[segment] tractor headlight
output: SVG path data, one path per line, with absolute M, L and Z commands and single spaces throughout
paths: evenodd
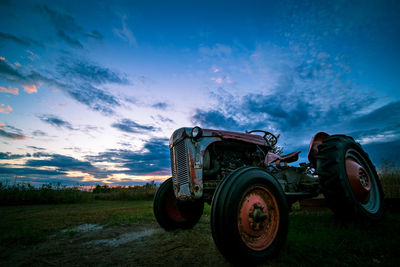
M 197 139 L 201 137 L 202 135 L 202 129 L 199 127 L 197 126 L 193 128 L 191 132 L 191 136 L 193 139 Z

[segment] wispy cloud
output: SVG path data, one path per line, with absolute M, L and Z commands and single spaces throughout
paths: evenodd
M 124 84 L 129 84 L 128 80 L 125 76 L 120 74 L 105 67 L 100 66 L 94 63 L 90 63 L 85 61 L 80 61 L 68 62 L 64 60 L 58 64 L 57 67 L 58 72 L 64 77 L 82 81 L 96 85 L 107 84 L 105 83 Z
M 132 45 L 137 46 L 137 42 L 136 39 L 131 30 L 127 24 L 127 17 L 128 16 L 124 15 L 121 17 L 122 27 L 121 29 L 114 28 L 114 34 L 123 40 L 129 43 L 129 45 Z
M 104 38 L 104 37 L 101 33 L 96 30 L 92 30 L 92 31 L 87 33 L 86 36 L 93 39 L 99 40 L 103 40 Z
M 42 114 L 44 115 L 39 115 L 37 116 L 40 120 L 57 128 L 64 128 L 70 130 L 74 130 L 74 129 L 70 123 L 54 115 L 48 114 Z
M 11 106 L 3 104 L 0 104 L 0 113 L 8 114 L 13 110 Z
M 9 88 L 1 87 L 0 85 L 0 92 L 12 94 L 17 95 L 19 94 L 19 90 L 18 88 L 8 87 Z
M 55 28 L 57 36 L 71 46 L 79 48 L 83 48 L 82 43 L 73 35 L 78 35 L 83 33 L 83 28 L 77 24 L 73 16 L 62 10 L 56 10 L 52 9 L 45 5 L 43 5 L 38 7 L 38 10 L 43 14 L 49 19 L 51 24 Z
M 110 115 L 114 114 L 114 108 L 120 106 L 119 100 L 113 95 L 101 89 L 95 87 L 90 84 L 82 84 L 68 90 L 68 94 L 73 98 L 79 102 L 86 105 L 91 109 L 95 111 L 99 111 L 105 115 Z
M 129 133 L 141 133 L 149 131 L 155 130 L 155 127 L 147 125 L 142 125 L 135 122 L 129 119 L 126 119 L 126 118 L 116 123 L 113 123 L 111 126 L 121 131 Z
M 9 125 L 6 125 L 0 124 L 0 137 L 3 137 L 8 139 L 17 140 L 22 140 L 26 139 L 26 136 L 21 132 L 23 131 L 19 129 Z
M 152 104 L 152 107 L 158 109 L 162 110 L 166 110 L 169 105 L 165 102 L 158 102 L 154 104 Z
M 18 159 L 27 157 L 31 157 L 31 154 L 27 153 L 28 154 L 13 154 L 9 152 L 0 152 L 0 159 L 10 160 L 11 159 Z
M 83 46 L 81 42 L 77 39 L 73 38 L 66 33 L 66 32 L 62 30 L 58 30 L 57 32 L 57 36 L 59 37 L 67 43 L 72 46 L 79 48 L 83 48 Z
M 96 177 L 105 177 L 105 173 L 87 161 L 81 161 L 69 156 L 62 155 L 58 154 L 47 155 L 48 159 L 30 159 L 24 164 L 29 167 L 56 167 L 58 171 L 62 172 L 75 171 L 80 171 L 84 173 L 88 173 Z
M 9 33 L 0 32 L 0 43 L 12 42 L 12 43 L 27 47 L 33 44 L 34 45 L 41 47 L 43 47 L 43 45 L 36 41 L 30 38 L 25 37 L 21 38 Z
M 44 132 L 40 130 L 36 130 L 32 132 L 33 136 L 40 137 L 46 136 L 48 135 Z
M 120 168 L 124 168 L 126 170 L 120 171 L 115 171 L 118 172 L 133 175 L 140 175 L 152 173 L 155 175 L 166 175 L 170 174 L 170 165 L 168 143 L 168 139 L 164 138 L 153 138 L 146 142 L 146 143 L 142 149 L 138 151 L 113 149 L 94 156 L 87 156 L 87 160 L 100 163 L 103 162 L 111 162 L 117 164 Z

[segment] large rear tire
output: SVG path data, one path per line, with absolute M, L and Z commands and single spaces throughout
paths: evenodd
M 324 140 L 322 144 L 318 147 L 318 151 L 316 166 L 316 171 L 320 179 L 321 189 L 326 199 L 327 204 L 338 217 L 343 219 L 370 220 L 375 221 L 382 218 L 384 211 L 384 196 L 380 180 L 374 166 L 370 160 L 367 153 L 363 150 L 360 144 L 355 142 L 352 137 L 341 135 L 332 135 Z
M 234 171 L 219 184 L 213 197 L 211 211 L 211 225 L 212 235 L 217 247 L 224 257 L 234 263 L 260 263 L 275 256 L 280 250 L 285 242 L 288 230 L 288 209 L 285 197 L 281 187 L 275 178 L 262 169 L 253 167 L 243 167 Z
M 156 219 L 160 226 L 166 230 L 183 229 L 189 229 L 193 227 L 199 220 L 203 212 L 204 202 L 199 200 L 197 201 L 178 201 L 175 197 L 173 190 L 172 178 L 169 178 L 161 184 L 155 195 L 153 205 L 153 209 L 154 215 Z

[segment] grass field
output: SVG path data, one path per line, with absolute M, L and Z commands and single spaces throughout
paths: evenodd
M 152 213 L 152 201 L 107 201 L 95 200 L 87 203 L 73 204 L 15 206 L 0 206 L 0 265 L 125 265 L 148 266 L 170 265 L 225 266 L 229 265 L 218 252 L 212 239 L 209 224 L 210 207 L 206 205 L 203 216 L 198 224 L 192 230 L 165 232 L 158 227 Z M 343 266 L 397 266 L 400 261 L 398 250 L 400 242 L 400 211 L 387 211 L 385 219 L 379 223 L 363 226 L 352 224 L 343 225 L 335 221 L 329 210 L 303 211 L 297 208 L 290 215 L 290 224 L 287 242 L 277 258 L 267 264 L 274 266 L 324 266 L 328 265 Z M 92 230 L 81 232 L 74 227 L 85 224 L 97 225 Z

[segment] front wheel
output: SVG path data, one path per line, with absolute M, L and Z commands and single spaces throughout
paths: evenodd
M 235 171 L 227 177 L 218 185 L 212 201 L 211 216 L 211 226 L 213 238 L 217 247 L 224 256 L 233 263 L 260 263 L 275 256 L 282 247 L 286 239 L 288 228 L 288 207 L 281 187 L 275 179 L 275 178 L 263 170 L 255 167 L 244 167 Z
M 332 135 L 324 140 L 322 144 L 318 147 L 319 152 L 317 158 L 316 170 L 320 178 L 320 185 L 328 205 L 337 216 L 344 219 L 377 220 L 382 218 L 384 211 L 384 197 L 382 187 L 374 166 L 360 144 L 356 143 L 353 138 L 341 135 Z
M 195 201 L 185 201 L 187 202 L 178 201 L 175 197 L 173 190 L 172 178 L 169 178 L 161 184 L 155 195 L 153 205 L 153 209 L 154 215 L 156 219 L 160 226 L 166 230 L 183 229 L 188 229 L 193 227 L 199 220 L 203 212 L 204 202 L 199 200 Z

